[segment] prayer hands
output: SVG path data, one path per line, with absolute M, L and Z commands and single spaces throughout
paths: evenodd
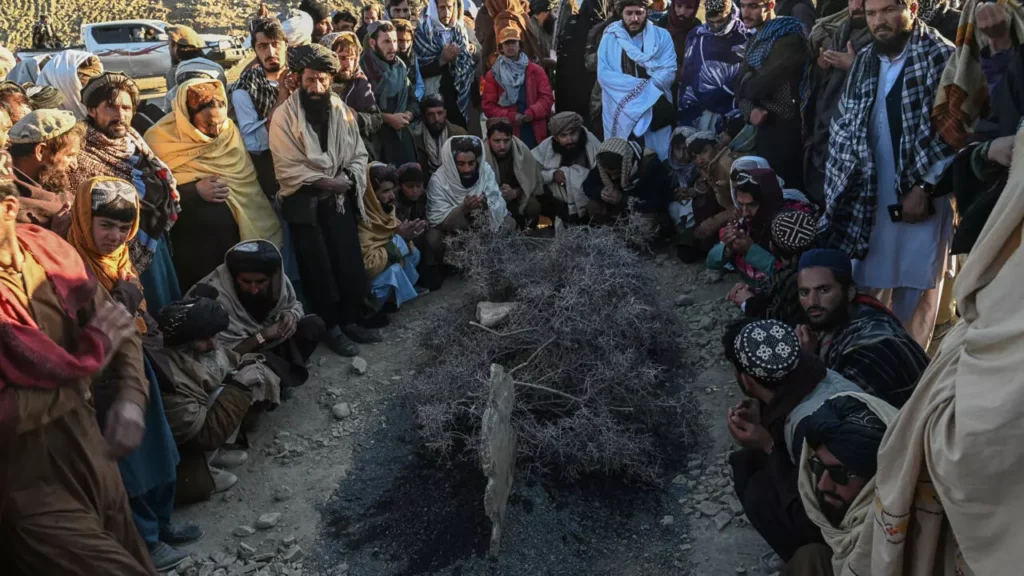
M 795 329 L 801 349 L 806 353 L 813 355 L 817 355 L 818 344 L 818 340 L 816 335 L 812 329 L 807 325 L 800 324 Z
M 997 138 L 990 143 L 987 155 L 988 160 L 999 164 L 1005 167 L 1010 167 L 1013 154 L 1015 135 Z
M 754 296 L 754 294 L 750 287 L 744 283 L 741 282 L 734 285 L 734 286 L 727 295 L 727 300 L 735 305 L 740 306 L 750 298 Z
M 205 201 L 212 203 L 224 203 L 230 194 L 230 191 L 226 183 L 218 176 L 214 176 L 197 181 L 196 187 L 199 194 Z
M 768 116 L 768 111 L 761 108 L 755 108 L 751 111 L 749 120 L 750 124 L 756 126 L 760 126 L 767 120 Z
M 552 180 L 556 184 L 564 186 L 566 185 L 566 176 L 563 170 L 556 170 L 553 174 Z
M 853 46 L 852 42 L 848 42 L 846 51 L 826 50 L 822 48 L 819 55 L 819 66 L 823 68 L 834 67 L 841 70 L 849 71 L 856 56 L 856 51 Z
M 440 56 L 440 62 L 443 66 L 456 58 L 460 49 L 459 45 L 452 43 L 448 43 L 442 50 Z
M 517 189 L 513 188 L 506 184 L 503 184 L 500 188 L 501 195 L 506 202 L 513 201 L 519 196 L 519 192 Z
M 977 30 L 983 34 L 989 41 L 990 49 L 995 53 L 1011 48 L 1013 44 L 1006 10 L 997 3 L 980 3 L 975 12 L 977 22 Z
M 427 230 L 428 226 L 427 222 L 420 219 L 402 222 L 401 222 L 397 230 L 397 234 L 407 241 L 413 240 L 423 234 Z
M 144 410 L 136 404 L 128 401 L 116 401 L 108 413 L 104 434 L 104 437 L 108 444 L 110 453 L 113 458 L 117 459 L 130 453 L 141 443 L 145 430 Z
M 746 448 L 758 449 L 770 454 L 774 447 L 774 441 L 768 431 L 760 422 L 760 406 L 758 401 L 751 399 L 746 399 L 728 411 L 728 425 L 730 432 L 736 441 Z
M 903 221 L 907 223 L 916 223 L 924 221 L 930 217 L 929 210 L 930 199 L 921 186 L 914 186 L 907 194 L 903 195 L 900 202 L 903 209 Z
M 464 199 L 460 207 L 467 213 L 479 208 L 484 205 L 484 197 L 481 195 L 467 195 Z
M 605 187 L 601 194 L 601 199 L 605 202 L 609 204 L 615 205 L 619 205 L 622 200 L 622 193 L 618 190 L 614 188 L 610 187 Z

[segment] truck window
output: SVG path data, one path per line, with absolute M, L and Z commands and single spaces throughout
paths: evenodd
M 95 26 L 91 28 L 92 37 L 97 44 L 120 44 L 132 41 L 130 37 L 129 29 L 121 26 Z

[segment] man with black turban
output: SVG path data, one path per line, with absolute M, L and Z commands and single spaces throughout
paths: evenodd
M 217 300 L 218 295 L 208 285 L 194 288 L 192 297 L 166 306 L 159 313 L 158 321 L 165 347 L 151 352 L 169 427 L 178 445 L 181 460 L 178 465 L 176 503 L 184 504 L 208 499 L 211 494 L 229 489 L 238 481 L 238 477 L 221 469 L 238 465 L 247 460 L 247 454 L 239 450 L 223 450 L 226 444 L 233 442 L 250 407 L 271 409 L 280 403 L 280 380 L 257 355 L 243 356 L 220 345 L 217 338 L 230 324 L 230 315 Z
M 318 44 L 321 38 L 327 34 L 331 33 L 333 29 L 331 16 L 331 12 L 327 4 L 319 0 L 302 0 L 298 8 L 310 15 L 314 23 L 311 39 L 312 44 Z
M 200 281 L 190 294 L 211 288 L 218 292 L 217 300 L 226 312 L 229 319 L 227 326 L 214 337 L 221 345 L 243 355 L 252 352 L 257 352 L 265 356 L 267 364 L 281 379 L 284 387 L 304 384 L 310 375 L 304 366 L 325 333 L 324 321 L 316 315 L 306 315 L 290 281 L 282 272 L 282 255 L 274 244 L 265 240 L 242 241 L 225 254 L 224 263 Z
M 808 516 L 821 530 L 827 545 L 810 544 L 798 549 L 782 573 L 812 576 L 830 576 L 843 573 L 858 545 L 864 523 L 869 520 L 875 496 L 875 474 L 877 469 L 879 447 L 887 428 L 897 415 L 897 409 L 875 397 L 860 393 L 844 393 L 831 397 L 803 423 L 805 442 L 800 462 L 799 483 L 800 496 Z
M 329 89 L 340 67 L 338 58 L 330 49 L 318 43 L 288 49 L 288 67 L 299 76 L 298 89 L 275 111 L 270 124 L 270 147 L 274 160 L 274 168 L 280 188 L 278 193 L 282 216 L 289 226 L 305 296 L 313 312 L 322 318 L 327 328 L 327 344 L 337 354 L 354 357 L 360 351 L 354 341 L 366 343 L 380 341 L 380 336 L 360 324 L 368 324 L 363 305 L 370 292 L 370 281 L 364 267 L 356 221 L 365 216 L 364 201 L 368 154 L 360 135 L 357 114 Z

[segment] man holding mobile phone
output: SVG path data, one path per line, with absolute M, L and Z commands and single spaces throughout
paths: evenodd
M 839 249 L 852 256 L 855 284 L 888 306 L 923 348 L 931 340 L 952 233 L 952 208 L 943 186 L 937 186 L 956 151 L 938 136 L 929 116 L 943 68 L 954 49 L 948 41 L 918 18 L 919 4 L 914 0 L 865 0 L 865 16 L 873 43 L 856 55 L 840 100 L 840 113 L 832 123 L 830 150 L 826 170 L 826 219 L 829 247 Z

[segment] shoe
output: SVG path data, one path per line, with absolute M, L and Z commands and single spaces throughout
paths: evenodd
M 237 467 L 244 463 L 248 460 L 248 453 L 242 450 L 234 450 L 221 448 L 217 453 L 215 457 L 209 462 L 211 466 L 222 469 L 232 469 Z
M 359 347 L 342 332 L 335 335 L 328 335 L 325 341 L 329 349 L 341 356 L 348 357 L 353 357 L 359 355 Z
M 414 287 L 417 293 L 417 296 L 424 296 L 430 293 L 432 291 L 428 288 L 423 286 L 418 285 L 414 286 Z
M 763 554 L 760 558 L 759 563 L 762 571 L 768 574 L 773 574 L 781 571 L 785 567 L 785 563 L 778 554 L 773 551 Z
M 171 546 L 177 546 L 190 544 L 200 540 L 204 536 L 204 532 L 198 525 L 191 523 L 186 523 L 182 524 L 168 524 L 160 528 L 159 533 L 159 537 L 160 541 Z
M 214 483 L 214 492 L 218 493 L 226 491 L 233 487 L 238 481 L 238 477 L 231 473 L 211 466 L 210 470 Z
M 384 340 L 377 331 L 362 327 L 356 324 L 349 324 L 342 328 L 342 332 L 352 340 L 361 344 L 366 344 L 382 342 Z
M 185 559 L 189 557 L 189 553 L 170 546 L 163 542 L 158 542 L 149 549 L 152 561 L 156 569 L 160 572 L 165 572 L 170 570 L 182 563 Z

